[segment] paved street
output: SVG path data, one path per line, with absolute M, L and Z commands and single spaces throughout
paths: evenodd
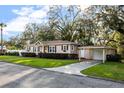
M 42 88 L 40 87 L 50 88 L 54 87 L 55 88 L 82 88 L 80 87 L 84 88 L 86 87 L 93 88 L 91 87 L 96 88 L 100 87 L 102 88 L 107 87 L 105 88 L 114 87 L 123 87 L 124 89 L 124 84 L 114 82 L 110 81 L 103 80 L 90 78 L 81 76 L 70 75 L 68 74 L 64 74 L 57 72 L 50 71 L 41 69 L 38 69 L 30 67 L 18 65 L 12 64 L 10 63 L 0 62 L 0 87 L 13 88 L 17 87 L 18 88 L 23 88 L 27 87 L 32 88 Z

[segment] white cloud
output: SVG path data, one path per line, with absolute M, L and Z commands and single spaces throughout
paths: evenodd
M 35 23 L 33 22 L 37 23 L 41 23 L 47 20 L 45 18 L 47 15 L 47 13 L 49 9 L 49 6 L 44 6 L 37 9 L 35 9 L 35 8 L 31 6 L 32 7 L 27 6 L 29 7 L 22 7 L 20 10 L 14 9 L 11 11 L 17 15 L 17 17 L 11 20 L 7 23 L 7 27 L 5 29 L 6 31 L 11 32 L 20 32 L 24 31 L 25 25 L 29 23 Z
M 41 8 L 36 11 L 32 12 L 29 16 L 29 17 L 34 18 L 43 18 L 47 16 L 47 12 L 49 11 L 49 6 L 46 6 L 42 7 L 38 6 L 38 8 Z
M 19 10 L 15 9 L 11 11 L 14 13 L 21 16 L 26 16 L 33 12 L 33 10 L 34 12 L 33 7 L 23 7 Z
M 27 6 L 23 7 L 20 9 L 13 9 L 12 12 L 17 15 L 17 17 L 12 19 L 13 20 L 8 21 L 7 25 L 8 26 L 4 29 L 10 33 L 11 32 L 20 32 L 24 31 L 25 25 L 29 23 L 34 23 L 34 22 L 39 23 L 46 22 L 47 20 L 46 18 L 47 14 L 48 10 L 49 12 L 49 6 L 47 5 L 45 6 L 34 6 L 36 7 L 32 6 Z M 81 9 L 84 10 L 86 8 L 90 6 L 88 5 L 80 5 Z
M 48 15 L 47 14 L 47 13 L 41 10 L 37 10 L 39 11 L 36 11 L 29 15 L 29 17 L 34 18 L 42 18 Z
M 90 6 L 91 5 L 80 5 L 81 10 L 84 10 Z
M 24 31 L 24 29 L 25 25 L 29 22 L 29 18 L 25 17 L 20 17 L 20 16 L 16 18 L 7 23 L 7 27 L 5 29 L 6 31 L 10 31 L 15 32 L 22 31 L 20 32 Z

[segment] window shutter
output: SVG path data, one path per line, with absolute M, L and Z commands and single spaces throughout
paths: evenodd
M 63 44 L 61 47 L 61 50 L 63 50 Z
M 55 46 L 55 54 L 56 52 L 56 44 Z
M 68 49 L 68 44 L 67 46 L 67 51 Z
M 48 54 L 50 51 L 50 49 L 48 45 Z

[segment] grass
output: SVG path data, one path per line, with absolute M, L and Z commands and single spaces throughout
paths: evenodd
M 57 59 L 53 59 L 39 58 L 33 57 L 35 58 L 31 57 L 33 58 L 29 57 L 31 58 L 27 57 L 23 57 L 15 56 L 0 56 L 0 61 L 4 61 L 12 63 L 20 64 L 29 66 L 33 67 L 42 68 L 46 68 L 57 67 L 66 65 L 70 64 L 79 62 L 77 61 L 79 60 L 71 60 Z
M 86 75 L 99 77 L 108 78 L 115 80 L 124 80 L 124 64 L 123 63 L 115 62 L 107 62 L 103 64 L 102 63 L 87 69 L 81 71 L 82 74 L 86 74 Z

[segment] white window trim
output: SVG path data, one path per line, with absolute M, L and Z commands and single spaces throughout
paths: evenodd
M 74 45 L 72 45 L 71 48 L 71 50 L 75 51 L 74 50 Z
M 55 53 L 55 46 L 49 46 L 49 53 Z
M 61 45 L 63 46 L 63 50 L 61 51 L 66 52 L 67 52 L 68 49 L 66 48 L 70 46 L 66 45 Z

